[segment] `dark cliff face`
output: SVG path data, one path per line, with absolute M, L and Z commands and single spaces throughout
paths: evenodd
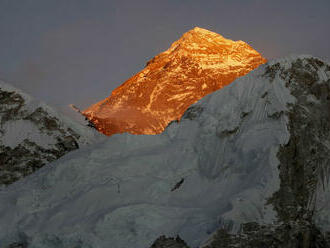
M 26 98 L 19 93 L 5 88 L 0 88 L 0 186 L 10 184 L 32 173 L 46 164 L 59 158 L 65 154 L 75 149 L 79 148 L 79 140 L 80 136 L 74 131 L 64 125 L 58 118 L 54 116 L 41 106 L 34 108 L 26 107 Z M 28 130 L 33 127 L 33 132 L 38 132 L 30 135 L 13 145 L 10 145 L 5 142 L 5 137 L 9 135 L 8 130 L 12 133 L 20 133 L 24 134 L 32 131 Z M 34 135 L 38 136 L 40 133 L 44 139 L 41 143 L 47 144 L 48 140 L 51 145 L 45 145 L 38 143 L 34 140 L 28 137 Z M 11 130 L 16 128 L 16 123 L 20 123 L 18 130 Z M 10 139 L 20 139 L 14 135 Z
M 268 204 L 273 206 L 277 214 L 277 220 L 274 224 L 265 225 L 258 223 L 242 223 L 239 233 L 233 234 L 222 228 L 217 230 L 203 247 L 204 248 L 263 247 L 303 248 L 330 247 L 329 237 L 330 230 L 321 230 L 315 223 L 315 204 L 317 200 L 317 192 L 328 184 L 330 173 L 330 145 L 330 66 L 319 59 L 306 57 L 297 59 L 289 66 L 278 63 L 266 66 L 264 75 L 265 83 L 277 83 L 273 80 L 278 77 L 286 82 L 286 87 L 295 98 L 295 102 L 288 105 L 288 111 L 279 113 L 271 118 L 277 118 L 284 114 L 288 120 L 287 128 L 290 134 L 289 141 L 280 147 L 277 154 L 279 162 L 278 168 L 280 181 L 280 187 L 268 200 Z M 321 68 L 325 74 L 321 74 Z M 152 247 L 164 247 L 160 245 Z M 267 94 L 261 97 L 266 98 Z
M 175 238 L 168 237 L 168 238 L 165 236 L 161 236 L 152 244 L 151 248 L 189 248 L 187 244 L 178 236 Z
M 211 242 L 203 247 L 204 248 L 257 248 L 322 248 L 328 247 L 328 245 L 323 234 L 318 229 L 318 228 L 305 221 L 300 221 L 296 222 L 288 222 L 276 225 L 260 225 L 257 223 L 248 223 L 242 224 L 240 232 L 237 234 L 229 234 L 225 229 L 220 229 L 215 233 Z
M 330 73 L 330 67 L 319 60 L 310 58 L 303 60 L 299 59 L 294 63 L 290 69 L 285 70 L 281 67 L 278 71 L 278 75 L 286 81 L 291 93 L 296 99 L 295 103 L 289 105 L 289 110 L 286 114 L 289 120 L 288 129 L 290 133 L 290 141 L 279 149 L 278 156 L 280 163 L 279 167 L 281 183 L 280 189 L 276 192 L 270 200 L 270 203 L 274 205 L 280 220 L 285 221 L 299 219 L 303 218 L 312 221 L 315 204 L 315 195 L 317 187 L 322 187 L 328 179 L 330 166 L 329 161 L 330 148 L 327 144 L 330 139 L 330 79 L 322 80 L 318 74 L 318 67 L 327 66 L 327 69 Z

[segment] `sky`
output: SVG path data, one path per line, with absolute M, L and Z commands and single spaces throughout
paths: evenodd
M 166 49 L 185 32 L 197 26 L 213 31 L 233 40 L 242 40 L 246 42 L 268 59 L 297 54 L 309 54 L 330 60 L 330 0 L 324 0 L 165 0 L 7 0 L 0 0 L 0 78 L 24 90 L 35 97 L 52 105 L 62 107 L 73 103 L 82 109 L 110 95 L 111 91 L 143 68 L 148 60 Z

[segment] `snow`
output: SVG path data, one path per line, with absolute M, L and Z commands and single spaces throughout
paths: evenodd
M 171 101 L 175 99 L 179 99 L 180 101 L 180 99 L 184 100 L 187 96 L 193 94 L 193 93 L 188 91 L 188 92 L 183 93 L 181 94 L 177 94 L 172 96 L 168 98 L 167 97 L 167 101 Z M 206 85 L 205 83 L 204 85 Z M 186 88 L 188 88 L 187 86 Z
M 223 223 L 232 222 L 232 230 L 237 230 L 240 222 L 255 220 L 269 222 L 274 215 L 273 209 L 264 207 L 266 196 L 270 196 L 278 186 L 276 148 L 288 140 L 285 120 L 274 121 L 267 118 L 268 109 L 284 110 L 289 98 L 288 92 L 283 92 L 284 83 L 280 81 L 270 84 L 260 77 L 263 67 L 195 104 L 204 108 L 201 116 L 195 120 L 183 120 L 178 124 L 172 124 L 162 135 L 152 136 L 115 135 L 103 143 L 71 153 L 33 175 L 1 192 L 0 201 L 8 203 L 0 206 L 0 212 L 7 212 L 5 216 L 0 217 L 0 240 L 5 241 L 12 233 L 23 232 L 29 237 L 44 234 L 51 234 L 63 238 L 77 239 L 86 233 L 90 234 L 90 242 L 101 247 L 146 247 L 161 234 L 173 235 L 178 233 L 193 246 L 197 246 L 217 227 Z M 270 109 L 264 107 L 264 100 L 260 97 L 265 91 L 269 92 Z M 182 178 L 186 179 L 180 188 L 173 192 L 169 190 Z M 226 131 L 238 128 L 238 132 L 231 135 L 222 135 Z M 242 112 L 249 112 L 248 116 L 242 119 Z
M 256 70 L 218 91 L 207 96 L 191 107 L 203 109 L 199 116 L 192 120 L 183 118 L 179 123 L 173 123 L 160 135 L 140 135 L 118 134 L 100 143 L 72 152 L 28 177 L 0 191 L 0 213 L 7 213 L 0 216 L 0 242 L 7 244 L 23 236 L 28 237 L 32 247 L 49 248 L 57 240 L 58 247 L 71 247 L 78 242 L 96 248 L 148 247 L 160 235 L 180 235 L 192 247 L 196 247 L 205 241 L 209 235 L 221 225 L 234 233 L 238 230 L 240 223 L 254 221 L 261 223 L 272 223 L 277 217 L 271 205 L 267 205 L 266 201 L 279 187 L 277 151 L 280 145 L 288 143 L 289 133 L 287 129 L 288 119 L 284 114 L 275 119 L 269 117 L 274 113 L 287 110 L 287 104 L 296 101 L 285 86 L 285 81 L 278 77 L 271 81 L 263 76 L 266 64 Z M 184 183 L 174 191 L 170 190 L 184 177 Z M 288 58 L 279 61 L 283 64 L 290 64 L 294 59 Z
M 8 84 L 1 80 L 0 81 L 0 89 L 1 89 L 5 91 L 11 92 L 15 92 L 19 94 L 24 98 L 27 103 L 32 103 L 30 102 L 36 101 L 32 97 L 21 90 L 17 88 L 16 88 L 12 85 Z
M 27 139 L 46 148 L 49 148 L 57 142 L 56 137 L 50 136 L 46 133 L 42 133 L 39 129 L 34 123 L 23 120 L 17 120 L 15 121 L 8 121 L 2 126 L 4 133 L 1 138 L 3 145 L 11 147 L 13 149 L 21 143 L 26 139 Z

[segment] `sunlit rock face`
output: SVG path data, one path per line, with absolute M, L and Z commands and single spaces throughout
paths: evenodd
M 242 41 L 234 41 L 227 39 L 216 33 L 196 27 L 183 35 L 179 40 L 173 43 L 169 49 L 150 60 L 144 69 L 115 89 L 109 97 L 91 106 L 83 112 L 96 127 L 100 131 L 107 135 L 126 132 L 133 134 L 160 134 L 172 120 L 179 120 L 188 107 L 206 95 L 221 88 L 266 62 L 266 59 L 246 43 Z

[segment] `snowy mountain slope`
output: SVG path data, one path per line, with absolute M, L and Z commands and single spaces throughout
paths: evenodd
M 207 241 L 208 247 L 213 247 L 219 236 L 209 235 L 218 229 L 235 234 L 240 231 L 241 224 L 254 222 L 264 226 L 291 222 L 302 219 L 311 224 L 316 219 L 320 229 L 326 232 L 329 212 L 325 207 L 330 201 L 323 192 L 322 181 L 326 189 L 327 163 L 323 164 L 329 153 L 329 133 L 326 124 L 328 114 L 321 115 L 320 111 L 329 111 L 330 66 L 315 58 L 301 55 L 270 62 L 220 90 L 206 97 L 188 109 L 179 123 L 173 122 L 162 134 L 153 136 L 115 135 L 108 140 L 70 153 L 26 178 L 0 191 L 0 225 L 0 241 L 5 245 L 14 242 L 27 242 L 29 247 L 90 247 L 97 248 L 148 247 L 160 235 L 174 236 L 178 234 L 191 247 L 198 247 Z M 317 145 L 320 150 L 313 150 L 313 145 Z M 238 240 L 233 237 L 233 244 Z
M 280 61 L 267 66 L 265 73 L 273 84 L 277 77 L 286 82 L 286 86 L 295 98 L 294 103 L 289 103 L 287 112 L 275 114 L 275 118 L 285 114 L 289 120 L 287 125 L 290 136 L 289 141 L 280 147 L 277 156 L 280 162 L 279 166 L 280 188 L 268 199 L 268 203 L 273 205 L 277 213 L 277 221 L 271 224 L 263 225 L 257 222 L 244 223 L 237 234 L 230 234 L 224 229 L 219 228 L 202 248 L 242 247 L 251 248 L 256 246 L 289 248 L 294 247 L 330 247 L 329 204 L 329 172 L 330 165 L 329 160 L 330 148 L 329 144 L 330 136 L 330 64 L 309 56 L 294 59 L 290 64 L 286 61 Z
M 22 177 L 31 173 L 45 164 L 58 158 L 70 151 L 79 148 L 79 146 L 94 142 L 100 135 L 93 130 L 77 123 L 59 114 L 54 110 L 48 106 L 34 99 L 30 96 L 19 90 L 1 81 L 0 82 L 0 185 L 12 183 Z

